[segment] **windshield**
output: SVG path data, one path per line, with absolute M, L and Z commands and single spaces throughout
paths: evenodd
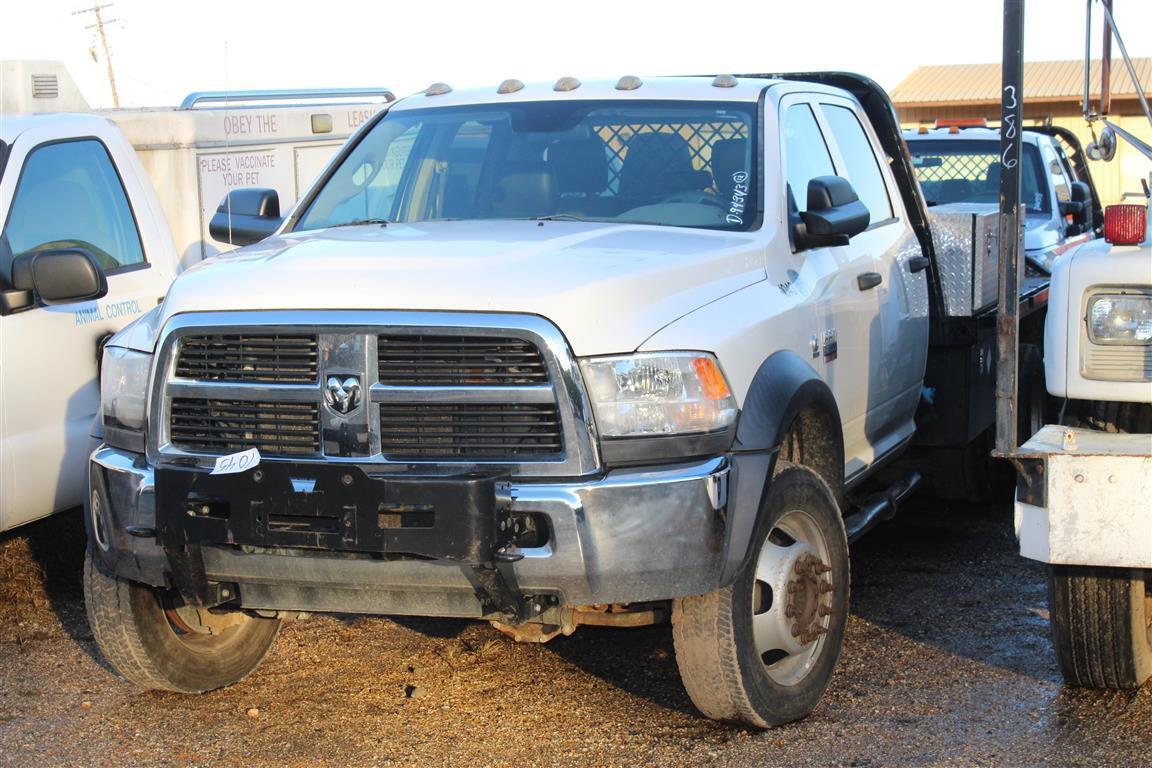
M 387 114 L 349 153 L 301 216 L 296 230 L 313 229 L 375 221 L 404 222 L 447 220 L 554 218 L 596 221 L 623 221 L 691 227 L 745 230 L 756 225 L 758 206 L 754 155 L 755 105 L 697 102 L 626 102 L 605 100 L 557 103 L 553 101 L 402 110 Z
M 999 143 L 993 140 L 924 140 L 914 139 L 907 142 L 913 158 L 913 164 L 928 206 L 959 202 L 997 204 L 999 199 L 1000 164 Z M 1036 146 L 1024 142 L 1021 167 L 1022 181 L 1021 195 L 1028 214 L 1050 213 L 1050 204 L 1042 178 L 1042 165 Z

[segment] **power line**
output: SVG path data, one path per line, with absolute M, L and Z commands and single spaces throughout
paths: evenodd
M 73 16 L 91 13 L 95 16 L 95 24 L 86 26 L 85 29 L 97 29 L 103 48 L 107 65 L 107 69 L 113 103 L 115 107 L 119 107 L 119 103 L 110 49 L 105 32 L 105 25 L 119 21 L 115 19 L 104 20 L 102 13 L 103 9 L 111 7 L 114 3 L 106 3 L 73 12 Z

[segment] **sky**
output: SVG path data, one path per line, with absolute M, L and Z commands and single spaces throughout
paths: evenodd
M 264 88 L 384 86 L 403 96 L 439 80 L 460 87 L 495 85 L 509 76 L 528 82 L 573 75 L 583 80 L 638 75 L 825 69 L 858 70 L 891 90 L 918 65 L 1000 61 L 1002 0 L 807 0 L 803 2 L 672 2 L 580 0 L 576 3 L 534 2 L 408 2 L 329 0 L 296 3 L 207 0 L 115 0 L 105 15 L 121 106 L 173 106 L 191 91 Z M 92 107 L 112 107 L 105 57 L 92 24 L 93 14 L 72 14 L 101 0 L 38 0 L 22 4 L 18 17 L 8 16 L 0 27 L 0 55 L 5 59 L 63 60 Z M 1085 0 L 1027 0 L 1025 54 L 1027 60 L 1083 58 Z M 1114 0 L 1116 20 L 1132 57 L 1152 55 L 1152 0 Z M 1096 56 L 1100 48 L 1099 21 L 1092 36 Z

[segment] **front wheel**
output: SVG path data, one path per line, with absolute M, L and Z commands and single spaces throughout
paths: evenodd
M 235 683 L 255 669 L 269 650 L 278 633 L 280 620 L 251 617 L 240 612 L 215 613 L 182 604 L 174 591 L 157 589 L 106 574 L 90 552 L 85 556 L 84 593 L 88 619 L 94 637 L 109 664 L 126 679 L 142 688 L 192 693 L 209 691 Z
M 1049 602 L 1053 639 L 1064 680 L 1072 685 L 1093 688 L 1136 688 L 1152 675 L 1152 592 L 1147 571 L 1085 566 L 1052 566 L 1049 573 Z
M 829 487 L 814 471 L 802 466 L 780 462 L 759 514 L 753 542 L 754 553 L 731 585 L 706 595 L 675 600 L 672 617 L 676 659 L 685 688 L 699 710 L 709 717 L 764 729 L 796 720 L 811 712 L 829 685 L 843 642 L 849 599 L 849 558 L 846 536 L 839 508 Z

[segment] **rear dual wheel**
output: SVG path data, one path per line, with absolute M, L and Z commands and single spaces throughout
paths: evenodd
M 708 717 L 763 729 L 802 718 L 815 707 L 831 680 L 842 645 L 848 610 L 849 586 L 848 547 L 840 510 L 828 485 L 809 468 L 780 462 L 759 515 L 753 541 L 754 553 L 731 585 L 706 595 L 675 600 L 672 618 L 676 658 L 684 685 L 697 708 Z

